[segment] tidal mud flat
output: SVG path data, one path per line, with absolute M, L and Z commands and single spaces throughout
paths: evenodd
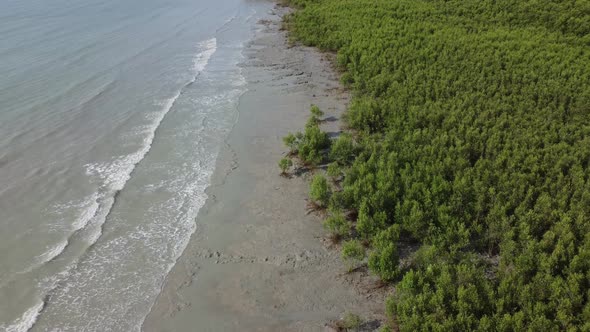
M 183 254 L 168 276 L 161 293 L 142 327 L 146 331 L 324 331 L 328 322 L 350 311 L 365 319 L 365 331 L 377 328 L 382 317 L 384 292 L 374 290 L 375 282 L 364 269 L 349 274 L 340 259 L 340 253 L 326 237 L 320 216 L 307 212 L 308 178 L 312 175 L 309 171 L 289 178 L 279 176 L 278 161 L 286 152 L 282 139 L 286 134 L 300 130 L 308 118 L 310 104 L 316 104 L 327 114 L 322 129 L 337 137 L 340 129 L 340 119 L 350 97 L 341 87 L 328 55 L 323 54 L 312 48 L 288 44 L 286 31 L 281 31 L 281 18 L 289 9 L 275 7 L 259 24 L 259 30 L 244 52 L 243 74 L 247 82 L 247 91 L 241 96 L 238 106 L 239 118 L 220 153 L 205 206 L 198 213 L 196 230 Z

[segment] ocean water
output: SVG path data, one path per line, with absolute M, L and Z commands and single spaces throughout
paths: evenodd
M 214 169 L 217 154 L 237 118 L 237 103 L 247 87 L 239 65 L 244 45 L 257 29 L 256 21 L 270 8 L 269 2 L 248 0 L 2 0 L 0 4 L 0 331 L 138 331 L 157 296 L 166 275 L 182 252 L 196 227 L 195 217 L 207 198 L 205 192 Z

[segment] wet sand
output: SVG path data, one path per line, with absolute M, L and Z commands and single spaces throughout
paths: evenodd
M 375 280 L 362 271 L 349 274 L 340 259 L 340 253 L 325 237 L 320 216 L 306 213 L 309 173 L 289 178 L 280 177 L 277 162 L 287 152 L 281 140 L 287 133 L 302 130 L 309 114 L 310 104 L 317 104 L 326 114 L 327 121 L 321 126 L 336 137 L 340 126 L 339 119 L 348 101 L 348 96 L 338 83 L 338 75 L 332 70 L 328 57 L 311 48 L 288 45 L 285 31 L 280 31 L 280 17 L 287 9 L 276 7 L 260 25 L 260 30 L 256 37 L 246 48 L 243 69 L 249 88 L 239 101 L 239 118 L 220 154 L 207 201 L 196 220 L 197 229 L 183 254 L 168 276 L 161 293 L 143 325 L 144 331 L 324 331 L 326 322 L 340 317 L 346 312 L 353 312 L 368 320 L 382 319 L 383 293 L 371 291 Z

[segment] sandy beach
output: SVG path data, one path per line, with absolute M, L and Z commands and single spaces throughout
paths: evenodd
M 348 312 L 359 313 L 367 322 L 365 330 L 375 329 L 383 311 L 383 292 L 370 291 L 374 281 L 363 271 L 348 274 L 340 258 L 340 252 L 325 237 L 320 216 L 306 212 L 309 173 L 290 178 L 280 177 L 277 162 L 286 152 L 281 139 L 288 133 L 301 130 L 306 122 L 310 105 L 315 104 L 325 111 L 327 120 L 322 128 L 336 137 L 340 126 L 339 119 L 348 101 L 348 95 L 338 84 L 338 75 L 332 70 L 328 56 L 312 48 L 288 45 L 286 33 L 280 29 L 281 16 L 289 10 L 275 6 L 259 24 L 259 31 L 246 48 L 243 70 L 249 89 L 241 98 L 238 107 L 239 118 L 220 153 L 205 207 L 201 209 L 196 220 L 197 228 L 188 246 L 167 278 L 162 291 L 143 325 L 144 331 L 324 331 L 326 323 Z

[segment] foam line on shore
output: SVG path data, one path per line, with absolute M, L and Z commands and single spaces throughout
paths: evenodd
M 84 165 L 87 175 L 98 177 L 102 183 L 98 192 L 94 193 L 86 200 L 80 216 L 72 224 L 72 233 L 68 238 L 48 248 L 45 252 L 37 256 L 33 265 L 26 272 L 41 266 L 56 259 L 66 251 L 70 244 L 72 236 L 80 232 L 85 232 L 85 240 L 88 244 L 86 250 L 94 245 L 102 234 L 102 229 L 112 208 L 115 204 L 117 195 L 122 191 L 137 165 L 142 161 L 149 152 L 155 139 L 156 133 L 165 116 L 169 113 L 185 88 L 194 83 L 207 65 L 211 57 L 217 49 L 217 42 L 215 37 L 201 42 L 197 45 L 199 52 L 194 56 L 191 70 L 193 74 L 191 79 L 187 82 L 170 98 L 166 99 L 160 112 L 153 115 L 153 122 L 148 126 L 147 135 L 143 138 L 141 147 L 134 153 L 117 158 L 110 162 L 89 164 Z M 40 314 L 46 305 L 45 301 L 40 302 L 26 310 L 21 317 L 6 326 L 0 324 L 0 330 L 14 332 L 27 331 L 32 328 Z M 47 295 L 52 292 L 58 287 L 63 286 L 63 282 L 77 263 L 74 262 L 65 268 L 64 274 L 49 287 L 45 291 Z
M 29 330 L 35 323 L 40 313 L 43 309 L 45 304 L 42 300 L 36 304 L 23 313 L 23 315 L 8 325 L 0 325 L 0 330 L 7 332 L 25 332 Z

